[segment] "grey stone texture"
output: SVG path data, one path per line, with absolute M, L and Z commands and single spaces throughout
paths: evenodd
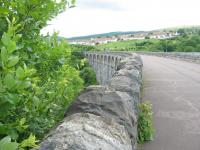
M 68 108 L 65 114 L 65 118 L 61 124 L 47 136 L 47 138 L 40 144 L 40 150 L 112 150 L 135 150 L 137 146 L 137 130 L 138 104 L 140 101 L 140 92 L 142 80 L 142 62 L 140 57 L 136 54 L 116 53 L 87 53 L 86 56 L 89 60 L 90 63 L 99 74 L 99 82 L 105 85 L 95 85 L 87 87 Z M 97 65 L 96 61 L 99 62 L 103 61 Z M 109 66 L 108 63 L 115 64 Z M 112 63 L 109 59 L 110 57 L 113 62 Z
M 138 54 L 149 55 L 163 57 L 170 58 L 178 60 L 182 60 L 184 61 L 196 63 L 200 64 L 200 52 L 137 52 Z
M 50 133 L 48 138 L 43 142 L 41 144 L 40 150 L 131 150 L 132 148 L 130 139 L 124 127 L 123 126 L 116 123 L 114 119 L 107 119 L 100 116 L 95 115 L 87 113 L 76 113 L 64 119 L 62 124 L 57 127 L 54 131 Z

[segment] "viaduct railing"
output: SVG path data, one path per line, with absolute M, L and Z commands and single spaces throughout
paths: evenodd
M 137 52 L 138 54 L 149 55 L 163 57 L 175 59 L 186 61 L 190 62 L 199 63 L 200 63 L 200 52 Z
M 103 52 L 105 53 L 99 52 L 85 52 L 84 54 L 87 59 L 88 59 L 89 63 L 93 68 L 96 74 L 96 77 L 100 84 L 102 85 L 106 85 L 113 75 L 117 69 L 117 67 L 119 63 L 122 59 L 123 58 L 128 56 L 128 54 L 124 53 L 109 53 Z

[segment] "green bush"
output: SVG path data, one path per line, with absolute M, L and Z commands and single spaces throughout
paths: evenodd
M 16 24 L 15 26 L 15 19 L 9 24 L 8 31 L 4 33 L 1 39 L 0 68 L 0 106 L 1 104 L 0 113 L 0 137 L 3 138 L 8 137 L 7 140 L 9 144 L 9 138 L 23 144 L 24 140 L 28 140 L 32 133 L 38 138 L 42 138 L 47 131 L 55 125 L 56 125 L 58 121 L 62 119 L 66 108 L 83 87 L 83 80 L 81 79 L 77 70 L 71 66 L 71 53 L 70 51 L 64 42 L 58 42 L 57 37 L 55 36 L 51 38 L 47 37 L 40 38 L 40 42 L 37 43 L 37 49 L 33 51 L 28 60 L 26 55 L 22 55 L 23 47 L 21 48 L 20 35 L 15 33 L 18 29 Z M 35 138 L 31 138 L 32 142 L 32 147 L 36 141 Z
M 84 81 L 84 85 L 86 86 L 93 85 L 97 84 L 96 75 L 93 69 L 94 68 L 88 67 L 83 68 L 80 72 L 80 76 Z
M 66 2 L 67 4 L 71 0 L 63 0 L 58 2 L 50 0 L 42 1 L 41 0 L 27 1 L 3 0 L 0 4 L 1 8 L 0 15 L 0 22 L 1 20 L 0 29 L 0 98 L 0 149 L 5 150 L 24 149 L 28 149 L 36 146 L 37 139 L 42 139 L 44 135 L 64 117 L 65 110 L 71 102 L 83 88 L 83 81 L 80 77 L 79 72 L 76 68 L 70 65 L 74 63 L 71 57 L 71 50 L 64 40 L 58 41 L 57 35 L 49 36 L 44 37 L 40 35 L 40 29 L 46 25 L 47 21 L 55 16 L 60 12 L 64 10 Z
M 143 144 L 146 140 L 147 141 L 153 140 L 154 131 L 153 124 L 153 119 L 152 114 L 153 116 L 152 108 L 152 104 L 149 102 L 145 102 L 141 104 L 139 104 L 139 111 L 140 109 L 138 120 L 138 142 L 139 144 Z
M 95 46 L 84 45 L 80 45 L 76 44 L 77 45 L 71 44 L 70 47 L 71 48 L 73 52 L 77 52 L 90 51 L 95 51 L 93 50 L 97 51 L 96 50 Z
M 81 70 L 85 67 L 89 66 L 88 61 L 84 58 L 83 51 L 72 51 L 71 60 L 74 60 L 72 61 L 71 61 L 71 65 L 75 68 L 79 70 Z M 71 46 L 70 47 L 71 49 Z
M 74 49 L 76 51 L 72 51 L 72 59 L 73 61 L 71 65 L 77 69 L 80 70 L 80 76 L 84 81 L 84 86 L 87 86 L 97 84 L 96 75 L 93 69 L 89 64 L 87 60 L 87 59 L 84 58 L 83 51 L 86 49 L 82 49 L 82 51 L 80 46 L 79 49 L 80 47 L 79 51 L 77 51 Z M 82 48 L 84 48 L 83 46 Z

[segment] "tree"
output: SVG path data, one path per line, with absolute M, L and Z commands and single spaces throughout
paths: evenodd
M 54 0 L 5 0 L 1 0 L 0 7 L 0 23 L 1 21 L 0 28 L 0 36 L 2 36 L 3 32 L 7 30 L 8 24 L 5 19 L 7 19 L 4 17 L 8 17 L 9 20 L 12 20 L 14 18 L 16 19 L 16 23 L 20 25 L 20 29 L 18 32 L 24 36 L 33 38 L 36 35 L 40 33 L 40 29 L 41 29 L 47 25 L 47 22 L 56 16 L 61 12 L 65 10 L 66 6 L 70 6 L 74 4 L 75 0 L 59 0 L 61 1 L 57 2 Z
M 178 33 L 181 35 L 185 35 L 186 33 L 185 29 L 181 28 L 177 30 L 177 34 Z
M 145 36 L 145 39 L 150 39 L 150 37 L 149 36 Z

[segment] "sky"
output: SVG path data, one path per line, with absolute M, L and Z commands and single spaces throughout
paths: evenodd
M 46 34 L 47 32 L 51 34 L 55 31 L 59 33 L 60 36 L 67 37 L 71 37 L 88 35 L 102 33 L 118 31 L 145 31 L 164 28 L 168 27 L 172 27 L 192 25 L 200 25 L 200 0 L 77 0 L 76 7 L 68 9 L 64 12 L 59 15 L 47 24 L 50 24 L 42 30 L 42 34 Z

